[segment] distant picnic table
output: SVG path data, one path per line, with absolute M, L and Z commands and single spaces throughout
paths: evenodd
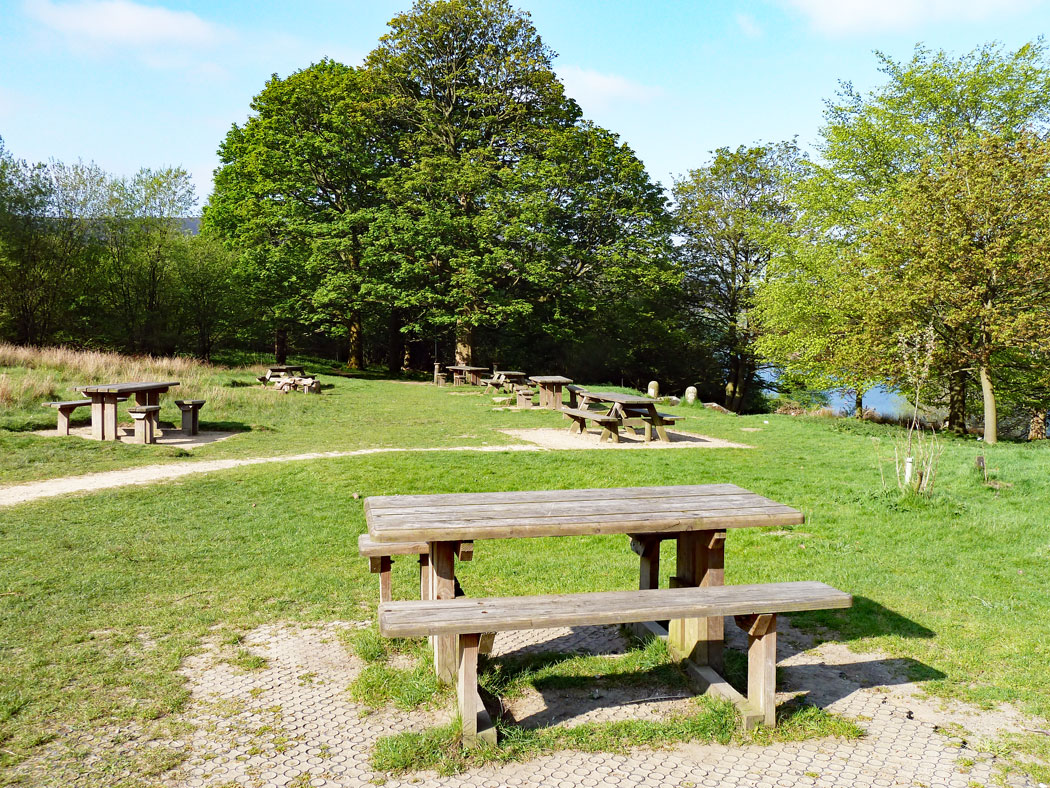
M 481 367 L 465 365 L 450 365 L 445 367 L 454 373 L 453 385 L 460 385 L 469 382 L 471 385 L 480 386 L 481 374 L 488 372 L 488 367 Z
M 98 440 L 119 440 L 117 428 L 117 401 L 123 401 L 133 394 L 139 407 L 152 407 L 159 406 L 159 395 L 180 384 L 177 380 L 166 382 L 142 382 L 103 384 L 80 386 L 74 388 L 91 400 L 91 436 Z M 152 428 L 156 428 L 156 412 L 152 412 L 147 418 L 152 419 Z
M 654 429 L 660 441 L 670 442 L 666 427 L 675 423 L 675 417 L 669 414 L 661 413 L 656 409 L 657 401 L 645 396 L 612 392 L 601 392 L 581 390 L 576 393 L 580 404 L 576 409 L 561 409 L 564 413 L 578 423 L 581 433 L 587 418 L 600 423 L 603 428 L 602 439 L 608 438 L 619 442 L 618 426 L 624 426 L 630 428 L 643 427 L 646 442 L 653 440 Z M 590 406 L 597 406 L 600 410 L 592 410 Z
M 572 384 L 573 380 L 563 376 L 555 375 L 548 376 L 532 376 L 528 379 L 537 386 L 539 391 L 540 406 L 556 410 L 562 409 L 562 386 Z
M 515 386 L 523 384 L 526 377 L 526 373 L 519 371 L 495 370 L 492 378 L 480 380 L 488 388 L 492 388 L 496 390 L 504 390 L 512 392 Z
M 276 365 L 268 367 L 268 377 L 272 377 L 276 375 L 289 375 L 297 372 L 301 374 L 305 374 L 305 370 L 304 366 L 298 365 Z

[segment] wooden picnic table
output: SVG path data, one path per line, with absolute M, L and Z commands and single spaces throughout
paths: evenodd
M 572 384 L 573 380 L 563 376 L 553 375 L 551 376 L 531 376 L 528 380 L 537 385 L 539 392 L 540 406 L 556 410 L 560 409 L 562 405 L 562 386 Z
M 454 376 L 453 383 L 456 384 L 465 380 L 471 384 L 476 386 L 480 385 L 481 374 L 488 372 L 488 367 L 481 367 L 465 365 L 450 365 L 445 368 L 454 372 Z
M 677 566 L 672 587 L 724 585 L 724 545 L 727 528 L 798 525 L 805 521 L 799 511 L 728 483 L 683 486 L 369 497 L 364 504 L 368 533 L 375 543 L 427 542 L 429 546 L 428 576 L 421 580 L 421 594 L 427 599 L 453 599 L 455 595 L 455 555 L 459 543 L 488 539 L 617 534 L 629 534 L 640 561 L 639 588 L 658 588 L 660 543 L 671 538 L 677 541 Z M 654 622 L 639 626 L 645 631 L 666 637 L 674 653 L 690 661 L 692 675 L 724 695 L 733 692 L 717 674 L 722 668 L 723 619 L 719 618 L 672 620 L 666 630 Z M 456 641 L 454 636 L 435 636 L 435 666 L 439 679 L 450 682 L 456 671 Z M 557 580 L 552 578 L 551 593 L 557 590 Z
M 513 392 L 515 386 L 523 384 L 526 377 L 526 373 L 519 371 L 495 370 L 491 379 L 483 380 L 488 386 L 498 390 L 504 390 L 509 392 Z
M 180 384 L 176 380 L 167 382 L 144 382 L 105 384 L 79 386 L 74 389 L 91 398 L 91 423 L 92 437 L 99 440 L 119 440 L 117 428 L 117 404 L 119 399 L 134 395 L 138 406 L 159 406 L 159 395 Z
M 267 368 L 268 372 L 267 378 L 277 375 L 285 375 L 297 372 L 305 375 L 305 370 L 304 366 L 298 365 L 275 365 Z
M 609 392 L 588 391 L 577 392 L 581 408 L 586 409 L 590 403 L 606 404 L 610 406 L 605 414 L 616 417 L 626 426 L 641 423 L 645 430 L 645 440 L 652 441 L 652 430 L 655 430 L 660 440 L 666 442 L 670 441 L 665 425 L 664 417 L 656 409 L 657 401 L 646 396 Z

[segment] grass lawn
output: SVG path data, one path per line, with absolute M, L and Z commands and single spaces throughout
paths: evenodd
M 43 501 L 0 511 L 0 767 L 13 764 L 53 737 L 126 719 L 163 719 L 186 700 L 177 665 L 214 628 L 236 634 L 272 620 L 366 619 L 375 614 L 376 582 L 356 553 L 356 536 L 364 530 L 363 497 L 384 494 L 732 482 L 805 511 L 807 523 L 784 535 L 757 528 L 731 532 L 727 541 L 727 583 L 817 579 L 855 594 L 853 609 L 793 616 L 795 624 L 826 626 L 860 649 L 878 648 L 908 661 L 930 694 L 988 706 L 1006 700 L 1031 713 L 1050 718 L 1050 541 L 1045 514 L 1050 504 L 1050 443 L 985 445 L 947 438 L 934 495 L 926 501 L 883 489 L 871 438 L 881 439 L 883 456 L 891 455 L 896 428 L 845 421 L 768 416 L 738 418 L 681 406 L 679 428 L 751 444 L 756 449 L 380 454 L 236 469 L 166 484 Z M 435 387 L 360 379 L 322 378 L 333 385 L 322 397 L 282 396 L 238 385 L 211 415 L 253 427 L 246 435 L 196 451 L 194 457 L 244 456 L 381 445 L 432 446 L 495 444 L 504 438 L 493 427 L 563 425 L 556 414 L 494 412 L 476 397 L 458 397 Z M 629 588 L 636 582 L 637 562 L 622 536 L 478 543 L 475 561 L 461 565 L 461 579 L 469 595 L 549 593 L 554 577 L 561 592 Z M 103 445 L 77 439 L 47 440 L 0 430 L 1 478 L 33 478 L 158 461 L 157 448 Z M 395 564 L 395 594 L 409 596 L 414 584 L 411 561 Z M 998 489 L 986 485 L 973 467 L 976 454 L 983 453 Z

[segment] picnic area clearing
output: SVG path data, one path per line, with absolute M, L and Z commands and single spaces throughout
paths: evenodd
M 161 484 L 27 504 L 0 511 L 0 610 L 6 669 L 0 683 L 6 711 L 0 723 L 5 765 L 60 756 L 40 742 L 88 740 L 119 727 L 177 724 L 200 711 L 178 666 L 209 637 L 227 642 L 232 669 L 270 658 L 237 644 L 257 628 L 287 622 L 373 621 L 378 587 L 357 552 L 356 535 L 364 531 L 362 498 L 373 495 L 733 482 L 804 511 L 808 521 L 802 527 L 736 532 L 727 546 L 726 583 L 818 580 L 853 593 L 854 608 L 790 616 L 793 626 L 819 634 L 822 626 L 853 648 L 886 654 L 883 665 L 934 697 L 994 708 L 1008 702 L 1019 711 L 1046 717 L 1050 713 L 1046 544 L 1040 515 L 1050 503 L 1044 482 L 1050 459 L 1044 445 L 1006 445 L 984 450 L 994 478 L 1014 486 L 987 487 L 973 471 L 974 444 L 947 439 L 937 491 L 930 500 L 905 498 L 881 489 L 870 438 L 892 439 L 892 427 L 772 416 L 731 417 L 698 409 L 681 411 L 706 434 L 732 439 L 745 425 L 763 429 L 747 436 L 755 451 L 392 452 L 242 467 Z M 458 572 L 468 595 L 500 596 L 549 593 L 545 579 L 558 576 L 561 592 L 625 589 L 637 581 L 637 560 L 620 535 L 482 543 L 478 557 Z M 1039 736 L 1021 730 L 1046 724 L 1021 717 L 1013 732 L 1026 738 L 999 739 L 997 753 L 1034 748 Z M 418 585 L 413 561 L 395 561 L 393 587 L 403 599 Z M 489 410 L 469 398 L 448 398 L 479 419 Z M 143 738 L 126 746 L 144 758 L 155 752 Z M 662 586 L 674 566 L 673 547 L 661 565 Z M 902 709 L 922 701 L 897 697 Z M 109 445 L 75 441 L 95 450 Z M 427 388 L 396 386 L 403 393 Z

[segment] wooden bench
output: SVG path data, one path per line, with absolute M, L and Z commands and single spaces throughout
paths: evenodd
M 585 429 L 587 420 L 591 420 L 602 428 L 599 441 L 611 440 L 618 443 L 620 439 L 619 433 L 620 419 L 616 416 L 608 415 L 593 411 L 570 408 L 563 408 L 559 411 L 574 421 L 570 426 L 569 431 L 573 433 L 582 433 Z
M 420 599 L 431 599 L 430 586 L 430 563 L 429 544 L 424 541 L 398 542 L 377 542 L 366 533 L 360 535 L 358 539 L 359 553 L 369 559 L 370 573 L 379 574 L 380 584 L 380 603 L 392 600 L 391 581 L 391 573 L 393 557 L 403 555 L 418 555 L 420 568 Z M 457 544 L 456 555 L 461 561 L 471 561 L 473 556 L 473 541 L 464 541 Z
M 643 426 L 646 441 L 652 441 L 652 431 L 654 426 L 658 428 L 674 425 L 678 417 L 671 414 L 656 412 L 656 422 L 648 410 L 624 406 L 623 411 L 625 417 L 623 425 L 634 430 L 636 426 Z
M 515 389 L 517 407 L 522 408 L 533 408 L 533 399 L 536 393 L 536 391 L 526 386 L 517 386 Z
M 577 408 L 578 404 L 578 394 L 583 393 L 587 390 L 583 387 L 575 384 L 571 384 L 566 386 L 569 396 L 569 408 Z
M 59 435 L 70 435 L 70 418 L 73 411 L 78 408 L 84 406 L 89 406 L 92 404 L 90 399 L 83 399 L 76 401 L 59 401 L 42 403 L 42 406 L 56 408 L 58 412 L 57 421 L 57 430 Z
M 128 412 L 134 420 L 134 435 L 136 443 L 147 444 L 152 444 L 156 442 L 156 432 L 160 405 L 145 405 L 129 408 Z
M 748 634 L 748 662 L 747 703 L 756 713 L 749 717 L 773 727 L 775 720 L 776 614 L 821 609 L 850 607 L 852 596 L 819 582 L 789 582 L 759 585 L 717 586 L 480 599 L 466 597 L 415 602 L 386 602 L 379 605 L 379 629 L 385 637 L 415 637 L 429 635 L 457 635 L 458 641 L 457 697 L 465 746 L 476 745 L 479 740 L 495 743 L 495 731 L 477 690 L 477 665 L 481 633 L 583 625 L 624 624 L 666 619 L 691 619 L 732 616 Z
M 199 412 L 207 400 L 175 400 L 175 405 L 181 410 L 181 427 L 183 434 L 189 436 L 198 434 L 199 430 Z

